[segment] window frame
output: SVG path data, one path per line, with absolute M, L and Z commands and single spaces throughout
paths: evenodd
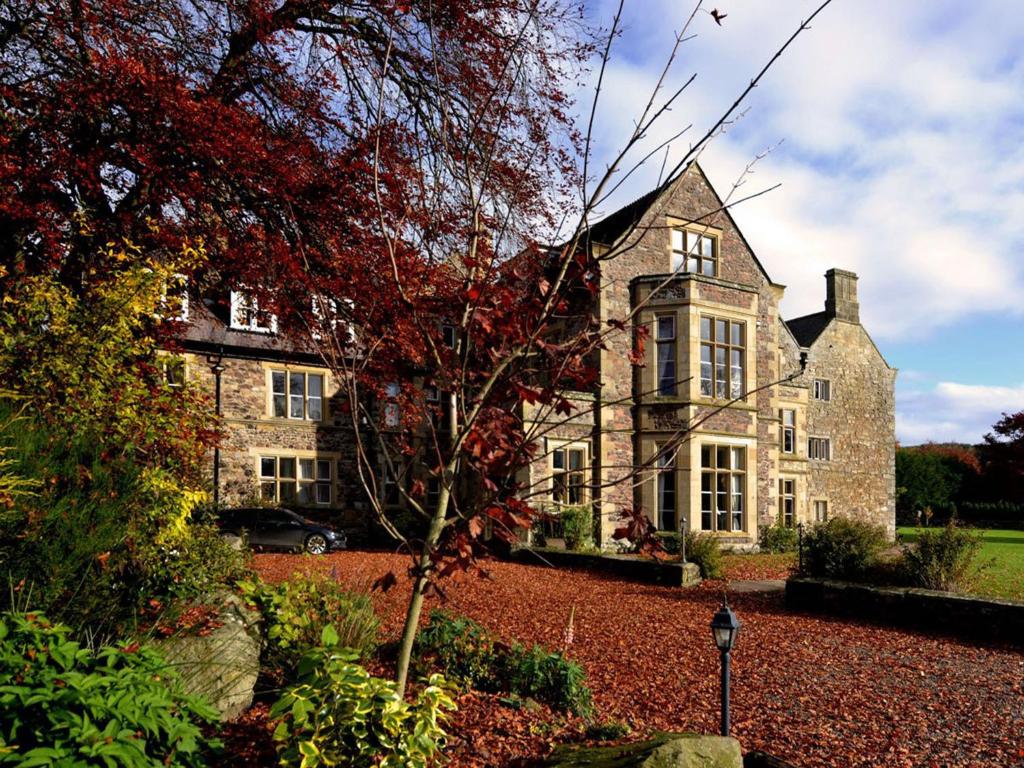
M 321 423 L 327 420 L 327 399 L 326 392 L 328 381 L 326 372 L 322 371 L 285 367 L 270 367 L 268 371 L 269 385 L 268 410 L 271 418 L 297 422 Z M 318 378 L 320 382 L 320 395 L 310 395 L 310 378 Z M 302 376 L 302 390 L 300 395 L 292 392 L 293 377 Z M 293 416 L 293 403 L 295 399 L 301 397 L 302 416 Z M 310 401 L 319 401 L 319 417 L 310 416 Z M 283 390 L 277 389 L 277 378 L 280 374 L 283 378 Z M 283 413 L 278 413 L 278 398 L 283 398 Z
M 778 481 L 779 485 L 778 496 L 778 523 L 783 526 L 789 528 L 795 527 L 796 523 L 796 478 L 784 477 L 780 477 Z
M 747 356 L 749 338 L 747 321 L 701 313 L 698 317 L 698 363 L 699 367 L 698 388 L 701 397 L 721 401 L 744 401 L 748 395 L 746 378 L 748 373 Z M 721 323 L 725 323 L 725 341 L 719 341 L 718 336 Z M 737 353 L 739 362 L 738 371 L 739 394 L 735 394 L 736 376 L 736 365 Z M 738 344 L 734 342 L 734 331 L 739 328 L 740 340 Z M 720 381 L 719 375 L 722 369 L 725 373 L 724 383 Z M 719 384 L 723 384 L 725 394 L 719 394 Z M 719 360 L 719 351 L 724 352 L 724 361 Z M 708 335 L 705 335 L 705 323 L 708 323 Z M 705 376 L 706 367 L 711 376 Z M 708 350 L 707 361 L 704 351 Z
M 256 471 L 260 498 L 281 506 L 293 505 L 299 507 L 333 507 L 335 496 L 335 479 L 336 473 L 335 460 L 331 457 L 320 454 L 311 455 L 264 452 L 260 451 L 256 457 Z M 292 475 L 282 474 L 282 462 L 290 462 Z M 273 462 L 273 474 L 266 474 L 266 462 Z M 308 464 L 311 468 L 311 474 L 303 477 L 303 467 Z M 291 487 L 287 497 L 282 494 L 282 486 Z M 326 491 L 326 501 L 321 501 L 321 494 Z M 268 487 L 272 487 L 272 495 L 267 494 Z M 302 500 L 304 490 L 306 494 L 306 501 Z
M 829 516 L 829 503 L 827 499 L 815 499 L 812 506 L 815 523 L 821 523 L 828 522 Z M 822 510 L 824 514 L 819 514 Z
M 583 505 L 589 503 L 587 476 L 590 469 L 589 447 L 586 443 L 567 441 L 552 444 L 548 450 L 548 497 L 551 503 L 559 507 Z M 578 467 L 572 468 L 572 454 L 579 454 L 580 459 Z M 561 457 L 561 467 L 557 466 L 559 454 Z M 564 496 L 564 500 L 557 498 L 558 494 Z M 558 482 L 564 476 L 564 482 Z M 573 478 L 579 476 L 575 483 Z
M 715 533 L 745 533 L 748 520 L 748 446 L 726 443 L 700 443 L 700 530 Z M 726 451 L 728 467 L 720 466 L 721 451 Z M 742 457 L 740 468 L 733 466 L 737 455 Z M 719 509 L 719 500 L 724 497 L 726 505 L 725 509 Z M 706 449 L 711 460 L 709 465 L 704 462 Z M 738 495 L 740 503 L 738 510 L 735 505 Z M 727 526 L 721 526 L 723 516 Z M 725 481 L 723 489 L 722 477 Z
M 695 274 L 710 277 L 718 277 L 719 273 L 720 253 L 720 240 L 719 235 L 704 228 L 681 226 L 673 226 L 670 231 L 670 271 L 674 274 Z M 711 255 L 706 255 L 701 247 L 704 240 L 711 243 Z M 689 269 L 691 261 L 695 261 L 697 269 L 693 270 Z M 681 247 L 677 247 L 677 235 L 681 235 Z M 695 247 L 690 245 L 689 241 L 691 237 L 696 239 Z M 711 271 L 707 272 L 705 268 L 710 263 Z
M 812 392 L 811 390 L 812 399 L 821 402 L 831 402 L 831 379 L 825 378 L 814 378 L 812 384 Z
M 657 397 L 678 397 L 679 371 L 678 338 L 679 339 L 677 313 L 672 313 L 659 313 L 654 316 L 655 368 L 655 386 Z M 671 321 L 671 335 L 663 337 L 661 333 L 663 320 Z M 665 378 L 662 371 L 663 365 L 671 365 L 672 373 L 670 380 Z
M 797 436 L 796 431 L 796 409 L 781 408 L 780 411 L 780 452 L 784 454 L 791 455 L 796 453 Z M 787 423 L 787 413 L 791 416 L 792 421 Z
M 267 312 L 265 314 L 267 321 L 266 325 L 259 325 L 260 314 L 259 303 L 255 296 L 243 289 L 230 290 L 229 304 L 230 302 L 229 326 L 232 330 L 255 333 L 268 334 L 275 334 L 277 330 L 277 318 L 275 314 Z M 240 313 L 244 311 L 251 313 L 250 321 L 246 324 L 240 323 Z
M 677 468 L 677 449 L 665 452 L 662 446 L 657 446 L 656 463 L 657 471 L 655 486 L 655 506 L 657 517 L 656 524 L 659 531 L 678 531 L 680 522 L 679 507 L 679 486 Z M 672 519 L 672 526 L 666 524 L 666 512 L 670 512 Z M 670 507 L 665 504 L 665 497 L 670 495 L 672 502 Z
M 830 436 L 814 436 L 808 435 L 807 452 L 808 459 L 813 461 L 830 462 L 835 458 L 832 449 Z

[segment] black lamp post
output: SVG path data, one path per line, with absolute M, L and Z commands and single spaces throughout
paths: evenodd
M 741 625 L 725 600 L 711 622 L 711 627 L 715 644 L 721 653 L 721 736 L 728 736 L 730 728 L 730 653 L 734 645 Z
M 226 370 L 222 363 L 223 353 L 221 349 L 216 355 L 207 355 L 207 362 L 215 379 L 215 412 L 218 419 L 221 415 L 221 374 Z M 219 446 L 215 444 L 213 463 L 213 495 L 214 509 L 219 508 Z

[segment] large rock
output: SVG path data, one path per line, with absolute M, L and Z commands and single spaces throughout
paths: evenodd
M 685 733 L 660 733 L 648 741 L 609 747 L 573 748 L 569 746 L 559 747 L 545 764 L 549 768 L 666 768 L 744 768 L 739 742 L 732 738 Z
M 258 612 L 248 609 L 234 594 L 223 598 L 223 607 L 217 619 L 223 624 L 205 637 L 193 636 L 172 637 L 159 643 L 158 650 L 181 677 L 185 690 L 190 694 L 200 696 L 217 709 L 224 721 L 234 719 L 251 705 L 259 670 L 261 643 Z

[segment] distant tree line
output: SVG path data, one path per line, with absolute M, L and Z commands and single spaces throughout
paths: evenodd
M 931 443 L 910 447 L 897 447 L 896 458 L 897 513 L 902 521 L 913 522 L 920 518 L 922 524 L 938 524 L 954 516 L 967 522 L 998 521 L 1016 521 L 1024 523 L 1024 411 L 1013 414 L 1004 414 L 980 444 Z

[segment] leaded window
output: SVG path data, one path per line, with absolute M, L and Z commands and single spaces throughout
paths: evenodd
M 746 336 L 744 323 L 706 316 L 701 316 L 700 321 L 701 345 L 700 381 L 701 395 L 721 399 L 739 399 L 745 395 L 745 360 Z
M 746 451 L 745 447 L 706 444 L 701 446 L 701 529 L 708 531 L 744 531 Z

